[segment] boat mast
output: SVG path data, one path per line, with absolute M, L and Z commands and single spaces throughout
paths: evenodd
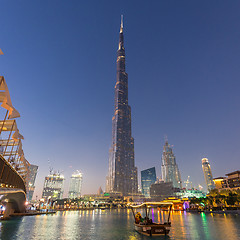
M 170 206 L 168 218 L 168 222 L 169 224 L 170 217 L 172 206 L 171 204 Z

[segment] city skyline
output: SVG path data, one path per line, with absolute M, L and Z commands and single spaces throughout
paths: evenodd
M 171 4 L 166 2 L 146 4 L 140 3 L 137 12 L 133 3 L 124 2 L 123 7 L 118 8 L 112 3 L 106 7 L 97 2 L 94 8 L 88 3 L 81 3 L 74 1 L 67 5 L 53 1 L 49 3 L 43 1 L 41 5 L 30 2 L 22 7 L 23 4 L 6 2 L 2 4 L 2 11 L 0 24 L 3 37 L 0 46 L 4 54 L 0 59 L 1 73 L 7 80 L 13 103 L 21 114 L 18 125 L 25 138 L 23 145 L 26 156 L 30 163 L 39 166 L 39 172 L 36 181 L 36 194 L 40 197 L 45 175 L 48 173 L 48 160 L 60 170 L 64 170 L 65 177 L 69 180 L 73 170 L 82 169 L 84 176 L 83 193 L 97 192 L 99 186 L 105 187 L 106 167 L 108 163 L 108 151 L 111 140 L 111 124 L 113 91 L 115 75 L 115 53 L 118 40 L 117 35 L 120 15 L 124 14 L 126 25 L 126 47 L 128 51 L 127 63 L 129 78 L 130 103 L 133 109 L 132 118 L 135 143 L 135 162 L 139 172 L 151 166 L 155 166 L 159 177 L 162 146 L 164 142 L 163 137 L 166 133 L 174 144 L 174 150 L 181 173 L 183 182 L 189 174 L 194 186 L 204 185 L 204 178 L 201 167 L 201 158 L 206 157 L 211 159 L 213 177 L 221 176 L 226 172 L 237 171 L 240 152 L 238 145 L 240 138 L 239 124 L 240 115 L 238 110 L 240 99 L 238 92 L 240 75 L 238 66 L 240 51 L 238 44 L 239 34 L 237 30 L 240 17 L 237 10 L 240 4 L 234 0 L 230 3 L 201 1 L 201 4 L 187 2 Z M 55 13 L 54 17 L 50 14 L 54 9 Z

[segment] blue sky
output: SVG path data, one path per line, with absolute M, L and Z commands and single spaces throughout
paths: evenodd
M 66 178 L 66 190 L 71 173 L 78 168 L 84 173 L 83 193 L 95 193 L 100 186 L 104 187 L 108 166 L 108 153 L 111 142 L 111 119 L 113 115 L 114 95 L 114 87 L 116 79 L 116 54 L 120 21 L 120 15 L 124 14 L 124 26 L 127 72 L 129 76 L 129 102 L 132 108 L 132 127 L 135 140 L 135 159 L 139 172 L 144 169 L 155 166 L 160 176 L 161 155 L 164 142 L 164 135 L 168 135 L 169 143 L 174 145 L 174 152 L 184 182 L 190 174 L 190 179 L 195 186 L 204 182 L 200 159 L 207 156 L 211 165 L 214 177 L 222 176 L 226 173 L 239 169 L 240 141 L 240 112 L 239 108 L 240 98 L 239 92 L 240 84 L 240 37 L 239 24 L 240 20 L 239 1 L 133 1 L 81 1 L 77 0 L 63 1 L 56 0 L 26 1 L 1 1 L 0 27 L 1 31 L 0 47 L 5 55 L 0 57 L 1 75 L 5 76 L 15 108 L 20 112 L 21 118 L 17 120 L 20 131 L 25 137 L 23 148 L 26 156 L 30 163 L 40 165 L 36 185 L 36 195 L 40 198 L 44 177 L 49 171 L 48 159 L 55 170 L 63 171 Z

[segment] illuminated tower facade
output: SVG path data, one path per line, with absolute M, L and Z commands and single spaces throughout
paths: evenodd
M 46 199 L 50 198 L 54 200 L 57 199 L 62 199 L 63 197 L 64 184 L 64 180 L 65 180 L 63 175 L 59 173 L 53 173 L 51 171 L 49 176 L 45 177 L 44 186 L 42 197 L 42 198 Z
M 162 177 L 164 182 L 171 182 L 173 183 L 173 187 L 178 188 L 182 188 L 182 184 L 180 172 L 176 163 L 176 160 L 171 147 L 168 142 L 169 141 L 166 141 L 163 149 L 162 160 Z
M 211 189 L 215 189 L 215 185 L 213 179 L 211 168 L 209 162 L 207 158 L 203 158 L 202 161 L 202 165 L 204 176 L 208 191 L 213 190 Z
M 114 115 L 112 119 L 112 140 L 111 147 L 109 153 L 109 169 L 107 178 L 106 191 L 109 192 L 118 192 L 124 195 L 130 195 L 136 193 L 138 188 L 137 179 L 137 168 L 135 167 L 134 154 L 134 140 L 131 133 L 131 109 L 128 103 L 128 75 L 125 71 L 125 50 L 124 46 L 123 25 L 123 19 L 121 19 L 121 24 L 119 38 L 119 43 L 117 53 L 117 76 L 115 88 L 115 96 Z
M 70 181 L 69 192 L 68 197 L 71 199 L 79 198 L 81 197 L 82 185 L 82 173 L 77 170 L 77 171 L 72 174 Z

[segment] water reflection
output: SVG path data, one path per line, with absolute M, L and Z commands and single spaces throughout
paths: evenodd
M 158 209 L 157 213 L 158 217 L 158 222 L 159 224 L 161 220 L 160 219 L 160 211 Z
M 209 230 L 209 226 L 207 220 L 206 214 L 202 212 L 200 215 L 201 215 L 202 224 L 205 236 L 205 239 L 212 239 L 210 237 Z
M 27 239 L 32 240 L 54 240 L 58 239 L 63 240 L 73 240 L 77 239 L 86 240 L 108 240 L 112 239 L 146 240 L 151 238 L 143 236 L 136 232 L 133 225 L 134 219 L 131 210 L 119 209 L 121 210 L 97 210 L 79 211 L 59 212 L 54 215 L 47 215 L 17 218 L 7 221 L 0 222 L 0 239 L 23 240 Z M 177 212 L 172 212 L 171 220 L 172 226 L 169 236 L 162 236 L 156 239 L 187 240 L 194 239 L 209 240 L 207 239 L 215 240 L 232 239 L 230 240 L 240 239 L 240 216 L 225 214 L 220 215 L 214 214 L 193 214 L 179 211 Z M 150 215 L 158 222 L 164 222 L 167 218 L 167 212 L 155 209 Z M 142 211 L 140 212 L 144 215 Z
M 1 238 L 0 239 L 17 239 L 17 234 L 20 226 L 22 222 L 22 218 L 18 217 L 10 221 L 2 221 L 1 220 L 0 225 L 1 223 L 0 228 L 1 229 L 0 234 Z
M 171 219 L 172 227 L 169 236 L 173 239 L 191 239 L 198 240 L 196 239 L 206 240 L 210 240 L 232 239 L 230 240 L 240 239 L 240 215 L 234 215 L 228 214 L 224 215 L 216 214 L 214 216 L 211 214 L 206 214 L 190 213 L 177 211 L 173 211 Z M 155 218 L 160 222 L 167 217 L 167 213 L 163 211 L 159 211 L 155 210 Z

